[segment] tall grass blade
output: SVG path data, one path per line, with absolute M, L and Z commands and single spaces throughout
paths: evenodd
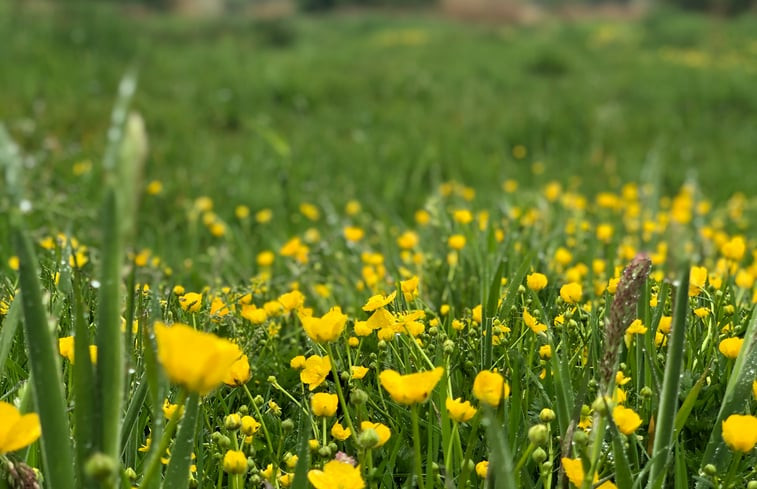
M 36 405 L 39 412 L 42 429 L 42 451 L 46 477 L 52 489 L 74 489 L 74 463 L 67 412 L 55 340 L 50 330 L 47 316 L 43 303 L 36 258 L 30 240 L 20 228 L 16 227 L 13 232 L 15 245 L 20 264 L 19 276 L 24 314 L 24 329 L 31 370 L 32 383 Z
M 0 379 L 4 376 L 5 365 L 12 346 L 17 328 L 21 318 L 21 292 L 18 292 L 15 297 L 8 310 L 7 314 L 2 323 L 2 328 L 0 331 Z
M 490 469 L 494 482 L 494 489 L 508 489 L 518 487 L 515 481 L 514 471 L 511 454 L 505 431 L 502 426 L 498 421 L 495 411 L 485 406 L 484 418 L 486 425 L 487 440 L 491 454 L 490 459 Z
M 187 398 L 186 413 L 182 421 L 171 453 L 171 457 L 167 468 L 163 488 L 168 489 L 184 489 L 188 487 L 191 461 L 191 456 L 194 445 L 194 439 L 199 409 L 199 394 L 193 393 Z
M 688 310 L 689 266 L 686 262 L 680 271 L 680 282 L 676 291 L 673 318 L 673 327 L 669 341 L 660 401 L 656 418 L 657 423 L 649 478 L 647 488 L 656 489 L 662 487 L 670 461 L 670 456 L 673 439 L 675 417 L 680 386 L 680 378 L 683 361 Z M 669 455 L 663 456 L 663 452 Z

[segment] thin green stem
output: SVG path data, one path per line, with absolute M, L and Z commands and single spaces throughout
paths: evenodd
M 152 450 L 144 475 L 141 486 L 149 487 L 159 468 L 161 463 L 161 457 L 166 451 L 171 441 L 173 433 L 178 425 L 181 418 L 181 416 L 176 415 L 171 418 L 163 431 L 157 448 Z M 184 402 L 187 397 L 187 393 L 183 388 L 179 393 L 176 404 L 180 406 L 184 404 Z M 153 441 L 153 447 L 155 446 Z
M 424 489 L 425 487 L 423 477 L 421 453 L 420 440 L 420 434 L 418 418 L 418 407 L 416 403 L 412 407 L 411 413 L 413 436 L 415 470 L 416 481 L 419 488 Z

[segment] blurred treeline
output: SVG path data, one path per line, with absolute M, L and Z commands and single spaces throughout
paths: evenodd
M 277 4 L 284 4 L 303 11 L 312 12 L 325 11 L 345 7 L 387 7 L 392 8 L 425 7 L 432 8 L 440 4 L 474 2 L 478 4 L 490 5 L 492 9 L 499 9 L 503 6 L 535 6 L 547 8 L 575 5 L 587 6 L 613 4 L 617 5 L 632 4 L 642 4 L 646 7 L 663 7 L 670 6 L 682 9 L 722 15 L 734 15 L 757 10 L 757 0 L 483 0 L 314 0 L 136 0 L 137 2 L 161 9 L 191 9 L 197 5 L 202 10 L 237 11 L 263 4 L 270 6 Z

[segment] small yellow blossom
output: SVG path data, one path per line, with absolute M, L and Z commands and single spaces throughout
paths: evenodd
M 243 452 L 238 450 L 228 450 L 224 456 L 223 461 L 223 470 L 228 473 L 233 474 L 244 474 L 247 470 L 247 458 Z
M 199 311 L 202 305 L 202 300 L 203 298 L 201 293 L 189 292 L 179 297 L 179 304 L 183 310 L 190 313 L 194 313 Z
M 454 234 L 448 238 L 448 246 L 453 249 L 458 251 L 464 248 L 466 244 L 466 239 L 464 235 L 458 234 Z
M 481 401 L 494 407 L 498 406 L 504 394 L 504 379 L 501 374 L 489 371 L 481 371 L 476 376 L 472 389 L 474 397 Z
M 242 355 L 232 364 L 223 380 L 226 385 L 233 387 L 241 386 L 247 383 L 251 376 L 249 363 L 247 355 Z
M 300 380 L 309 386 L 309 390 L 312 391 L 324 382 L 328 374 L 331 370 L 331 364 L 329 358 L 316 355 L 312 355 L 306 359 L 304 368 L 300 373 Z
M 339 337 L 344 330 L 347 319 L 347 315 L 343 314 L 340 307 L 336 306 L 328 310 L 330 311 L 320 318 L 316 317 L 300 315 L 299 317 L 305 331 L 309 338 L 317 343 L 325 343 L 333 341 Z
M 358 380 L 363 379 L 368 372 L 370 370 L 366 367 L 360 366 L 351 366 L 350 370 L 351 372 L 351 378 Z
M 446 400 L 445 405 L 450 418 L 457 422 L 467 422 L 476 414 L 477 410 L 471 405 L 469 401 L 464 401 L 460 398 L 453 399 L 448 397 Z
M 348 439 L 351 435 L 351 430 L 342 426 L 339 422 L 335 422 L 331 429 L 330 433 L 331 433 L 332 437 L 340 441 L 344 441 Z
M 749 415 L 741 415 L 735 414 L 728 417 L 722 424 L 722 433 L 723 439 L 732 450 L 747 453 L 751 452 L 757 442 L 757 417 Z
M 403 375 L 393 370 L 384 370 L 379 376 L 380 383 L 389 393 L 393 400 L 399 403 L 409 405 L 426 401 L 444 373 L 444 367 L 436 367 L 434 370 Z
M 632 409 L 619 405 L 613 409 L 612 415 L 614 422 L 622 433 L 626 435 L 629 435 L 636 431 L 642 422 L 640 416 Z
M 475 467 L 476 474 L 481 478 L 484 479 L 486 478 L 488 473 L 489 463 L 486 459 L 476 464 Z
M 560 290 L 560 295 L 565 302 L 569 304 L 573 304 L 577 303 L 581 301 L 582 295 L 582 288 L 580 284 L 574 282 L 563 285 Z
M 370 297 L 367 302 L 363 305 L 362 309 L 367 312 L 371 312 L 386 306 L 392 302 L 396 296 L 396 291 L 393 291 L 390 295 L 384 296 L 380 294 Z
M 364 236 L 365 232 L 361 228 L 353 226 L 348 226 L 343 229 L 343 233 L 346 240 L 350 242 L 356 243 L 362 240 Z
M 742 338 L 733 337 L 731 338 L 727 338 L 723 340 L 719 343 L 718 349 L 726 358 L 733 359 L 737 358 L 738 355 L 743 343 L 744 339 Z
M 546 275 L 539 273 L 530 273 L 526 279 L 528 288 L 533 291 L 539 291 L 543 289 L 547 286 L 548 282 Z
M 311 410 L 315 416 L 326 417 L 331 417 L 336 413 L 338 401 L 338 397 L 336 394 L 324 393 L 315 393 L 311 399 Z

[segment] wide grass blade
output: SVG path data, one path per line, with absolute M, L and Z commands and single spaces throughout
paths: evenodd
M 511 453 L 504 428 L 498 420 L 495 411 L 485 406 L 484 419 L 486 426 L 487 440 L 491 454 L 490 459 L 490 473 L 494 481 L 494 489 L 508 489 L 518 487 L 515 481 L 514 471 Z
M 14 241 L 20 265 L 19 273 L 24 314 L 24 329 L 31 370 L 32 383 L 36 405 L 39 412 L 42 429 L 42 451 L 46 477 L 52 489 L 74 489 L 74 462 L 70 436 L 70 429 L 63 389 L 58 354 L 43 303 L 36 258 L 30 240 L 20 228 L 14 229 Z
M 680 378 L 683 361 L 688 310 L 689 266 L 687 262 L 681 269 L 680 276 L 680 282 L 676 291 L 673 318 L 673 327 L 669 341 L 660 401 L 656 418 L 657 423 L 649 478 L 647 488 L 656 489 L 662 487 L 671 458 L 662 454 L 667 452 L 670 456 L 675 424 L 675 418 L 680 386 Z

